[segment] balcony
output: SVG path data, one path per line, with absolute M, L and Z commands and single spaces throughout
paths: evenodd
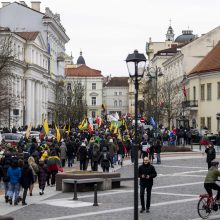
M 187 101 L 183 101 L 182 104 L 182 108 L 197 108 L 198 106 L 198 100 L 189 100 Z

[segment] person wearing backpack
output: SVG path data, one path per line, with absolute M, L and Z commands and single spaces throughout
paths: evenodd
M 103 172 L 109 172 L 109 170 L 110 164 L 112 168 L 114 168 L 113 164 L 109 151 L 108 152 L 107 147 L 103 147 L 99 160 L 100 163 L 101 161 L 101 166 L 103 170 Z
M 96 140 L 94 144 L 93 144 L 91 156 L 92 170 L 94 171 L 98 171 L 98 163 L 100 155 L 100 148 L 98 142 L 98 140 Z

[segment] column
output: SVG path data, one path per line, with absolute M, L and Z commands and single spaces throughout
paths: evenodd
M 35 119 L 35 114 L 36 108 L 35 110 L 36 105 L 35 94 L 35 81 L 32 81 L 32 94 L 31 92 L 32 96 L 32 101 L 31 99 L 32 106 L 31 104 L 32 112 L 32 123 L 35 128 L 36 124 Z
M 15 76 L 14 80 L 14 84 L 15 92 L 14 90 L 15 94 L 14 92 L 16 98 L 18 95 L 18 88 L 17 81 L 17 77 Z
M 39 103 L 40 97 L 39 95 L 40 85 L 38 80 L 35 84 L 35 123 L 36 127 L 40 124 L 39 109 Z
M 30 79 L 27 79 L 26 82 L 26 93 L 25 91 L 26 97 L 25 111 L 25 125 L 29 125 L 30 123 L 31 121 L 32 123 L 32 106 L 31 108 L 32 104 L 32 83 Z
M 43 86 L 42 82 L 40 82 L 39 87 L 39 98 L 40 96 L 39 101 L 39 124 L 41 125 L 43 123 L 42 118 L 43 107 L 42 103 L 43 101 L 42 96 L 42 92 Z

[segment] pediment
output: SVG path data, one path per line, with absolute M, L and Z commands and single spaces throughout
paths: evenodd
M 92 96 L 99 96 L 99 94 L 95 92 L 93 92 L 88 95 Z

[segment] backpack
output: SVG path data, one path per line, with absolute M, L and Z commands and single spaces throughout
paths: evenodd
M 98 155 L 98 154 L 97 150 L 95 146 L 93 146 L 92 155 L 93 157 L 97 157 Z
M 103 155 L 103 161 L 108 161 L 107 152 L 104 152 Z

